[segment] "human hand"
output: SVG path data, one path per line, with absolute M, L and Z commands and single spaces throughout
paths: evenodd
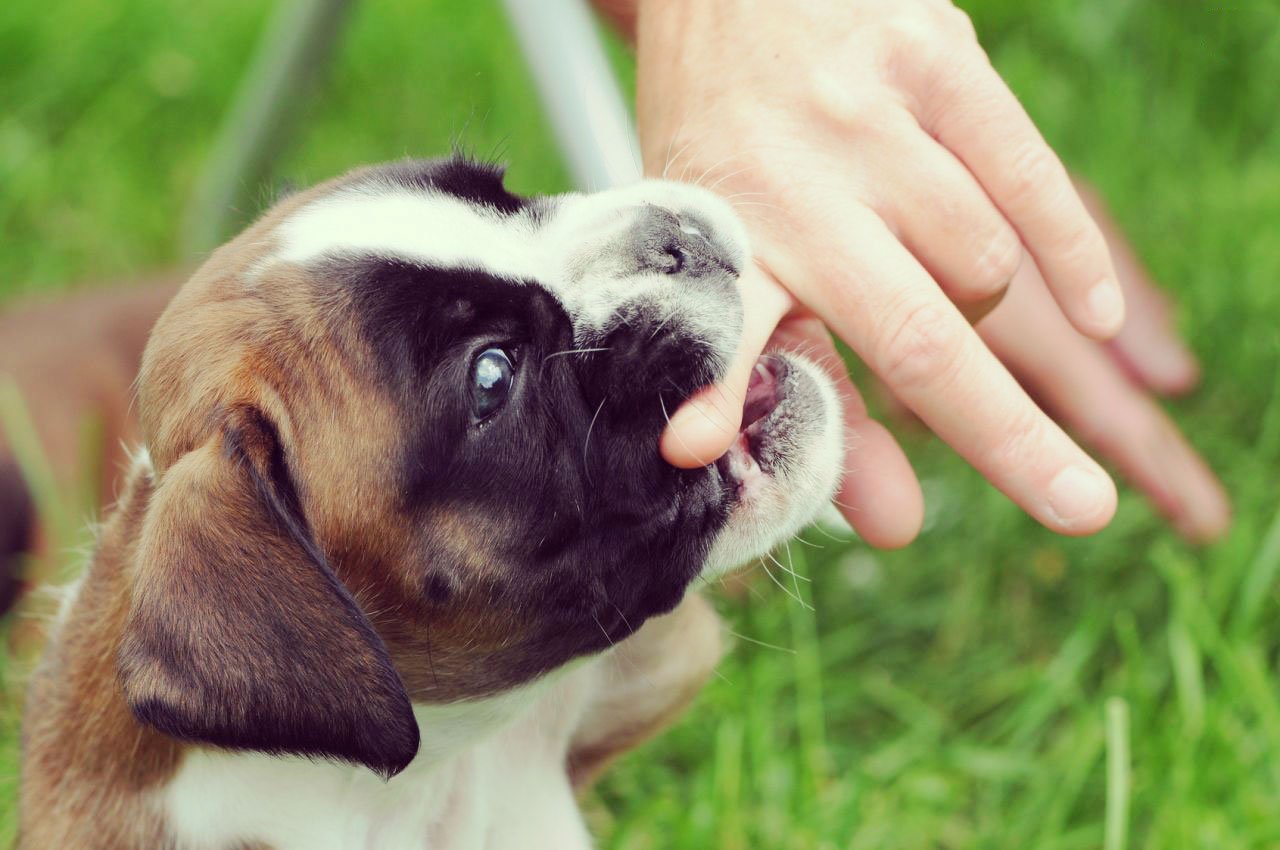
M 1119 335 L 1105 346 L 1094 343 L 1072 329 L 1053 305 L 1044 280 L 1032 262 L 1024 261 L 1004 301 L 976 327 L 991 348 L 1055 418 L 1110 461 L 1192 542 L 1208 542 L 1224 533 L 1230 521 L 1230 503 L 1220 483 L 1151 395 L 1179 395 L 1197 384 L 1200 368 L 1173 329 L 1169 300 L 1154 286 L 1096 195 L 1080 185 L 1080 193 L 1108 241 L 1130 309 L 1128 320 Z
M 964 13 L 934 0 L 784 3 L 729 0 L 712 4 L 640 0 L 637 27 L 639 129 L 648 172 L 702 184 L 731 200 L 747 223 L 758 267 L 743 276 L 748 328 L 738 358 L 720 386 L 701 392 L 674 416 L 661 446 L 665 458 L 679 466 L 697 466 L 718 457 L 733 440 L 750 369 L 779 320 L 785 334 L 814 346 L 831 345 L 808 318 L 819 318 L 849 345 L 921 419 L 1025 510 L 1056 532 L 1090 534 L 1107 524 L 1115 508 L 1115 488 L 1103 470 L 1033 403 L 966 321 L 993 305 L 1018 269 L 1024 244 L 1045 275 L 1047 290 L 1075 329 L 1097 340 L 1113 336 L 1123 323 L 1123 300 L 1105 243 L 1058 160 L 990 65 Z M 856 392 L 842 371 L 838 380 L 853 413 L 843 512 L 860 535 L 877 546 L 904 545 L 917 534 L 923 511 L 917 483 L 894 440 L 863 412 Z

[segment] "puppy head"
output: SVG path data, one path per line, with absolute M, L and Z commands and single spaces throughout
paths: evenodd
M 725 461 L 696 471 L 671 468 L 657 452 L 666 417 L 693 391 L 721 376 L 741 329 L 741 306 L 735 281 L 748 256 L 743 230 L 724 203 L 697 189 L 654 181 L 599 195 L 525 199 L 507 193 L 497 172 L 470 162 L 408 162 L 362 171 L 286 201 L 211 258 L 160 319 L 145 358 L 138 402 L 155 470 L 154 492 L 136 557 L 132 616 L 119 657 L 124 690 L 138 717 L 172 735 L 227 746 L 338 757 L 393 774 L 412 759 L 418 741 L 410 703 L 455 701 L 504 691 L 626 637 L 650 617 L 674 608 L 693 578 L 755 557 L 812 517 L 833 490 L 840 452 L 838 411 L 825 378 L 802 359 L 780 355 L 761 361 L 741 442 Z

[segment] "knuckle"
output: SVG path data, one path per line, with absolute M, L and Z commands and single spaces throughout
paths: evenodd
M 887 105 L 870 87 L 853 84 L 848 77 L 827 68 L 817 68 L 810 73 L 807 82 L 808 102 L 822 124 L 835 127 L 842 133 L 880 126 L 886 119 Z
M 997 233 L 988 241 L 986 246 L 975 260 L 970 282 L 971 287 L 984 295 L 990 294 L 1007 286 L 1017 272 L 1022 259 L 1022 245 L 1016 234 L 1009 227 L 1001 227 Z
M 1079 225 L 1064 235 L 1057 249 L 1058 256 L 1070 266 L 1077 267 L 1096 262 L 1098 258 L 1108 256 L 1108 250 L 1104 239 L 1096 226 L 1086 222 Z
M 994 467 L 1008 470 L 1030 468 L 1044 452 L 1046 436 L 1040 414 L 1033 410 L 1024 410 L 1014 415 L 991 449 L 990 459 Z
M 909 309 L 894 331 L 886 336 L 880 345 L 877 360 L 880 374 L 894 387 L 910 389 L 932 386 L 947 379 L 955 368 L 962 346 L 963 323 L 958 321 L 942 307 L 930 303 Z
M 935 36 L 935 30 L 929 23 L 927 19 L 909 15 L 898 15 L 885 22 L 884 29 L 887 36 L 895 43 L 905 48 L 927 44 L 932 42 Z
M 936 24 L 927 17 L 911 15 L 898 15 L 884 21 L 877 26 L 878 42 L 887 45 L 896 58 L 909 60 L 913 58 L 918 61 L 922 57 L 932 57 L 940 51 L 945 42 Z
M 1062 166 L 1044 143 L 1035 143 L 1027 146 L 1012 159 L 1009 170 L 1010 190 L 1015 202 L 1025 202 L 1042 194 L 1046 188 L 1053 185 L 1053 181 L 1061 175 Z
M 949 30 L 957 34 L 962 35 L 973 41 L 977 41 L 977 34 L 971 18 L 965 11 L 953 5 L 948 5 L 943 8 L 942 13 L 946 25 Z

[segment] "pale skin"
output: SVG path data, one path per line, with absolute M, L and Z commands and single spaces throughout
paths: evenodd
M 838 506 L 860 536 L 877 547 L 901 547 L 917 536 L 924 502 L 911 466 L 887 428 L 873 420 L 834 353 L 830 333 L 847 343 L 897 399 L 1029 514 L 1054 531 L 1080 536 L 1101 530 L 1114 514 L 1117 492 L 1107 473 L 1064 431 L 1064 425 L 1120 469 L 1189 539 L 1210 541 L 1227 528 L 1230 507 L 1218 481 L 1150 396 L 1182 392 L 1195 384 L 1199 368 L 1172 328 L 1168 306 L 1093 198 L 1086 200 L 991 65 L 967 17 L 946 0 L 715 0 L 600 0 L 599 5 L 636 42 L 638 123 L 647 173 L 699 183 L 731 200 L 747 223 L 757 261 L 742 277 L 747 322 L 737 358 L 720 385 L 701 390 L 673 416 L 660 446 L 667 461 L 684 468 L 706 464 L 724 453 L 736 437 L 745 388 L 756 359 L 767 345 L 798 345 L 827 357 L 845 399 L 849 448 Z

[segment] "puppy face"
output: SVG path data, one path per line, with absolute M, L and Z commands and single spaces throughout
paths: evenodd
M 758 365 L 739 442 L 724 460 L 702 469 L 678 470 L 662 461 L 657 445 L 668 414 L 695 390 L 721 377 L 741 330 L 741 305 L 735 281 L 749 256 L 742 228 L 723 202 L 694 188 L 654 182 L 600 195 L 526 199 L 509 194 L 493 170 L 455 159 L 367 169 L 287 201 L 211 258 L 161 319 L 145 359 L 139 403 L 156 471 L 155 494 L 140 548 L 133 614 L 119 668 L 138 717 L 180 737 L 235 746 L 339 756 L 391 773 L 406 765 L 418 743 L 407 703 L 454 701 L 504 691 L 624 638 L 650 617 L 672 609 L 695 578 L 754 558 L 811 519 L 836 486 L 840 425 L 831 389 L 816 367 L 791 355 L 772 355 Z

